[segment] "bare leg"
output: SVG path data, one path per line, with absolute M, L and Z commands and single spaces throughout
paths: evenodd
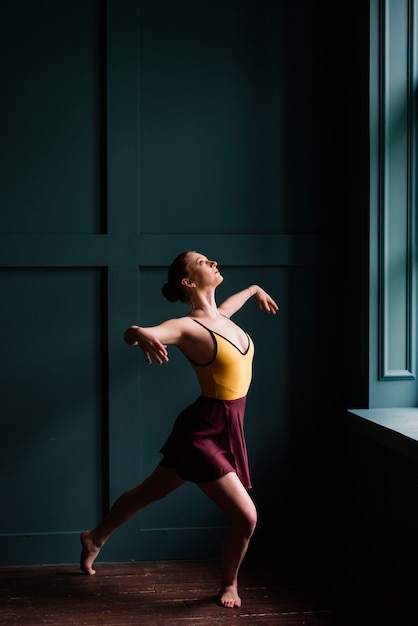
M 158 466 L 154 471 L 145 481 L 122 494 L 115 502 L 100 524 L 92 530 L 83 532 L 80 537 L 82 548 L 80 563 L 81 570 L 87 574 L 94 575 L 95 571 L 92 566 L 105 542 L 115 530 L 149 504 L 164 497 L 183 484 L 184 482 L 176 473 L 174 469 L 161 466 Z
M 232 523 L 225 536 L 222 555 L 222 579 L 219 600 L 224 607 L 232 608 L 241 606 L 241 600 L 238 594 L 238 572 L 246 552 L 257 521 L 257 513 L 253 501 L 235 473 L 231 472 L 220 479 L 199 485 L 202 491 L 220 507 L 226 514 Z

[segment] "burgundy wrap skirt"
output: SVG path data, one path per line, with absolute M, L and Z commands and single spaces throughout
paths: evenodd
M 160 451 L 164 455 L 160 465 L 175 468 L 179 476 L 185 480 L 197 483 L 201 483 L 217 479 L 232 471 L 236 473 L 245 488 L 250 489 L 251 484 L 246 446 L 243 429 L 246 397 L 234 400 L 221 400 L 200 396 L 196 401 L 181 412 L 175 422 L 171 433 Z

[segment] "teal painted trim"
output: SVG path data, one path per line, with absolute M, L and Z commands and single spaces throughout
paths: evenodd
M 140 264 L 155 265 L 167 265 L 180 250 L 193 249 L 204 252 L 228 266 L 305 266 L 327 264 L 340 264 L 344 250 L 341 241 L 332 236 L 309 234 L 302 234 L 232 235 L 215 233 L 211 234 L 172 235 L 168 234 L 156 235 L 141 235 L 141 257 Z
M 191 559 L 220 557 L 223 537 L 225 532 L 225 528 L 186 528 L 182 529 L 158 529 L 154 531 L 128 530 L 119 529 L 105 545 L 96 564 L 99 574 L 101 562 L 117 562 L 155 560 L 157 553 L 159 559 Z M 0 566 L 10 566 L 47 564 L 74 563 L 75 572 L 79 571 L 79 559 L 81 551 L 81 546 L 79 538 L 79 531 L 64 533 L 23 534 L 0 535 Z
M 212 234 L 172 235 L 168 234 L 156 235 L 124 233 L 114 233 L 107 235 L 0 235 L 0 267 L 101 267 L 110 266 L 114 267 L 153 266 L 167 267 L 174 257 L 183 250 L 190 249 L 201 250 L 227 266 L 292 266 L 339 265 L 343 262 L 344 242 L 337 237 L 329 235 L 304 234 L 238 235 Z
M 140 419 L 138 367 L 139 352 L 129 348 L 123 340 L 124 330 L 139 319 L 138 302 L 139 276 L 138 268 L 134 266 L 130 269 L 110 268 L 108 272 L 108 370 L 109 374 L 108 405 L 108 462 L 109 492 L 108 501 L 110 505 L 121 493 L 138 482 L 140 458 Z
M 370 63 L 369 68 L 370 182 L 369 317 L 369 387 L 368 408 L 397 406 L 401 407 L 414 406 L 418 401 L 418 390 L 416 378 L 416 289 L 417 271 L 415 258 L 417 249 L 415 231 L 416 193 L 415 184 L 416 142 L 415 97 L 413 90 L 416 80 L 417 62 L 416 28 L 413 23 L 416 15 L 416 0 L 399 4 L 388 0 L 370 0 Z M 399 158 L 394 146 L 394 141 L 398 133 L 404 133 L 402 151 Z M 395 110 L 399 113 L 396 123 L 394 116 Z
M 107 73 L 106 77 L 107 89 L 107 184 L 108 232 L 113 234 L 120 233 L 138 233 L 139 200 L 138 177 L 139 166 L 138 87 L 138 0 L 124 0 L 123 6 L 116 0 L 107 0 Z
M 413 242 L 411 225 L 413 213 L 413 206 L 411 201 L 412 145 L 408 139 L 411 135 L 411 97 L 413 97 L 414 77 L 411 67 L 411 48 L 414 40 L 411 36 L 411 3 L 407 0 L 394 6 L 387 0 L 381 4 L 380 25 L 380 127 L 379 226 L 379 376 L 380 380 L 415 380 L 415 310 L 413 282 Z M 398 37 L 406 31 L 408 37 Z
M 79 538 L 79 532 L 69 532 L 65 533 L 19 534 L 0 535 L 0 566 L 21 565 L 53 564 L 62 563 L 77 563 L 81 552 L 81 546 Z
M 417 283 L 418 279 L 416 226 L 417 222 L 417 195 L 416 168 L 418 163 L 417 154 L 418 145 L 416 136 L 417 128 L 416 96 L 415 92 L 418 81 L 418 26 L 416 22 L 418 15 L 418 0 L 408 0 L 408 40 L 409 44 L 408 55 L 408 90 L 407 101 L 408 109 L 407 113 L 408 123 L 408 157 L 407 218 L 408 222 L 407 245 L 407 261 L 408 313 L 407 326 L 409 335 L 407 360 L 412 376 L 416 378 L 418 340 L 417 329 Z
M 369 355 L 368 406 L 373 406 L 378 400 L 378 395 L 376 387 L 378 378 L 378 366 L 379 334 L 378 329 L 379 275 L 378 253 L 379 237 L 379 143 L 380 139 L 379 126 L 380 119 L 379 110 L 380 103 L 379 99 L 380 73 L 379 53 L 380 49 L 380 0 L 370 0 L 369 53 L 369 174 L 370 181 L 369 188 L 369 319 L 368 327 L 369 333 Z
M 105 547 L 107 551 L 100 555 L 102 559 L 109 559 L 113 561 L 140 560 L 154 560 L 157 553 L 159 559 L 188 559 L 221 557 L 223 539 L 226 528 L 211 527 L 206 528 L 158 529 L 150 531 L 143 531 L 139 530 L 124 532 L 112 537 L 110 542 Z

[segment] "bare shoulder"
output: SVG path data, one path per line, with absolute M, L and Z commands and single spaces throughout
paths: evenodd
M 188 316 L 183 316 L 185 317 L 178 318 L 179 328 L 181 328 L 183 336 L 187 339 L 192 339 L 192 340 L 201 335 L 203 329 L 204 332 L 203 327 L 198 324 L 192 317 Z
M 161 328 L 166 328 L 174 331 L 176 335 L 185 339 L 194 338 L 198 335 L 198 325 L 194 322 L 192 318 L 188 316 L 183 316 L 178 318 L 172 318 L 167 320 L 160 325 Z
M 213 356 L 214 349 L 212 336 L 205 327 L 197 323 L 189 316 L 169 319 L 153 329 L 148 329 L 153 332 L 163 344 L 175 345 L 182 351 L 186 357 L 195 362 L 208 362 Z

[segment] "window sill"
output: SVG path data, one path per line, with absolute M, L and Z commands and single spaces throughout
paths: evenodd
M 413 407 L 411 408 L 389 408 L 367 409 L 353 409 L 348 411 L 348 426 L 351 431 L 373 441 L 378 444 L 397 452 L 416 459 L 418 454 L 418 408 Z

